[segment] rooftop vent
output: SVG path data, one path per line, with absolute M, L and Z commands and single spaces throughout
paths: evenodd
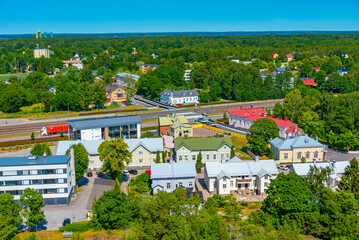
M 39 157 L 37 155 L 29 155 L 28 160 L 35 160 Z
M 304 142 L 307 143 L 309 142 L 308 139 L 305 139 Z

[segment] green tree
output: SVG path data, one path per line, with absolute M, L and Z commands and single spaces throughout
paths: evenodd
M 30 188 L 26 188 L 23 193 L 20 197 L 20 203 L 22 204 L 23 208 L 22 215 L 25 220 L 26 218 L 26 222 L 28 226 L 29 226 L 31 230 L 40 222 L 45 220 L 45 218 L 44 211 L 41 210 L 44 205 L 44 200 L 42 194 L 36 190 Z
M 126 99 L 127 103 L 132 99 L 136 92 L 136 81 L 130 76 L 132 75 L 127 75 L 124 79 L 124 89 L 126 92 Z
M 223 114 L 223 118 L 226 119 L 228 119 L 228 115 L 227 112 L 224 112 Z
M 7 223 L 5 224 L 15 227 L 19 226 L 22 222 L 22 219 L 20 215 L 21 208 L 17 202 L 14 202 L 14 197 L 9 193 L 3 193 L 1 194 L 0 195 L 0 216 L 3 218 L 1 219 Z
M 134 178 L 132 178 L 129 184 L 130 190 L 132 192 L 136 192 L 141 194 L 145 192 L 150 192 L 151 188 L 150 187 L 150 175 L 146 173 L 143 173 Z
M 114 189 L 119 190 L 121 190 L 121 185 L 120 181 L 116 178 L 115 180 Z
M 158 150 L 157 149 L 156 156 L 156 163 L 161 163 L 160 151 Z
M 306 178 L 311 190 L 314 197 L 319 200 L 323 195 L 324 193 L 324 188 L 329 185 L 331 170 L 329 167 L 323 168 L 318 168 L 315 164 L 314 166 L 310 166 L 310 170 Z
M 129 164 L 130 160 L 132 157 L 132 153 L 128 149 L 128 145 L 124 142 L 122 138 L 118 138 L 116 139 L 102 142 L 98 149 L 99 154 L 99 158 L 104 161 L 102 169 L 104 171 L 110 171 L 110 177 L 114 179 L 117 178 L 121 178 L 121 173 L 125 167 Z
M 264 153 L 268 151 L 268 142 L 269 140 L 279 136 L 279 129 L 275 121 L 269 118 L 263 118 L 255 121 L 253 123 L 249 129 L 250 133 L 247 137 L 248 142 L 256 154 Z
M 92 90 L 93 96 L 92 96 L 95 107 L 99 107 L 102 108 L 107 99 L 106 90 L 104 83 L 101 81 L 95 81 L 92 85 Z
M 325 71 L 319 70 L 321 71 L 317 71 L 315 74 L 315 81 L 319 87 L 325 82 L 326 75 Z
M 197 157 L 196 164 L 196 172 L 199 173 L 201 172 L 203 165 L 202 160 L 202 156 L 201 151 L 200 151 Z
M 86 171 L 88 167 L 89 161 L 89 159 L 87 151 L 85 147 L 80 143 L 76 144 L 71 146 L 74 148 L 75 172 L 76 180 L 80 179 Z M 69 148 L 66 152 L 67 156 L 70 152 L 70 149 Z
M 35 140 L 35 136 L 34 132 L 32 132 L 30 138 L 31 136 L 31 140 Z
M 234 144 L 231 148 L 230 158 L 233 159 L 231 158 L 235 157 L 235 149 Z
M 162 154 L 162 163 L 166 163 L 166 160 L 167 152 L 165 149 L 164 152 Z
M 114 189 L 109 191 L 105 191 L 103 195 L 99 199 L 94 201 L 92 208 L 93 216 L 91 220 L 91 224 L 96 228 L 115 229 L 119 229 L 127 227 L 130 223 L 137 220 L 139 216 L 139 198 L 133 195 L 127 195 L 119 190 L 118 189 Z
M 353 193 L 356 199 L 359 200 L 359 166 L 358 162 L 356 158 L 354 158 L 350 161 L 350 165 L 346 167 L 345 172 L 341 178 L 341 180 L 338 186 L 341 191 L 347 191 Z
M 306 162 L 306 158 L 303 156 L 301 159 L 301 163 L 305 163 Z
M 36 143 L 33 148 L 32 148 L 30 152 L 32 154 L 30 155 L 35 155 L 42 156 L 46 153 L 47 156 L 51 156 L 52 154 L 52 153 L 48 145 L 49 144 L 43 143 Z
M 64 132 L 63 127 L 60 132 L 60 137 L 62 138 L 64 136 Z
M 16 235 L 17 231 L 17 227 L 8 223 L 1 214 L 0 216 L 0 239 L 8 240 L 13 239 Z

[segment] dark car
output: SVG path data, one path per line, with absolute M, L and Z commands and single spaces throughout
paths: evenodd
M 97 175 L 99 177 L 103 177 L 103 173 L 102 172 L 98 172 Z
M 69 218 L 65 218 L 63 222 L 63 226 L 68 225 L 66 224 L 71 224 L 71 219 Z
M 133 175 L 137 175 L 138 173 L 138 171 L 136 170 L 129 170 L 129 173 Z
M 88 177 L 92 177 L 92 172 L 88 172 L 87 175 Z

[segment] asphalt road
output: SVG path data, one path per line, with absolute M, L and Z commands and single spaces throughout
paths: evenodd
M 327 149 L 327 151 L 325 157 L 327 160 L 331 161 L 335 160 L 336 161 L 349 161 L 355 158 L 358 160 L 359 160 L 359 155 L 357 154 L 350 154 L 337 151 L 331 149 Z

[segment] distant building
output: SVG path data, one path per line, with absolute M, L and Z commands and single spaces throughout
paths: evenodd
M 259 160 L 257 156 L 255 161 L 243 161 L 236 157 L 235 157 L 228 161 L 212 162 L 205 163 L 204 175 L 205 183 L 209 192 L 216 192 L 219 194 L 231 194 L 231 191 L 243 191 L 259 193 L 263 193 L 269 185 L 271 180 L 277 178 L 279 173 L 274 160 Z
M 131 79 L 135 82 L 133 83 L 137 82 L 140 77 L 139 75 L 127 73 L 117 73 L 116 78 L 116 83 L 121 85 L 123 86 L 127 85 L 125 83 L 125 79 L 129 78 L 130 79 Z
M 152 69 L 153 72 L 157 67 L 158 69 L 159 65 L 155 64 L 142 64 L 140 67 L 141 72 L 143 73 L 147 73 L 148 71 L 148 69 Z
M 69 136 L 71 139 L 90 140 L 98 140 L 102 139 L 107 140 L 118 138 L 141 138 L 141 117 L 137 115 L 126 115 L 124 116 L 107 117 L 99 118 L 93 118 L 73 120 L 68 120 L 69 130 Z
M 179 163 L 175 163 L 171 161 L 170 163 L 160 163 L 151 165 L 151 178 L 152 182 L 151 186 L 153 194 L 155 194 L 159 191 L 172 192 L 178 188 L 178 187 L 182 187 L 188 189 L 195 190 L 195 179 L 197 175 L 195 166 L 194 162 Z
M 155 59 L 156 58 L 158 57 L 158 54 L 156 53 L 151 53 L 150 56 Z
M 69 204 L 72 196 L 74 193 L 76 185 L 74 163 L 74 157 L 73 152 L 69 155 L 47 156 L 38 156 L 34 155 L 27 157 L 10 157 L 0 158 L 0 193 L 9 193 L 14 196 L 14 200 L 18 201 L 26 188 L 32 188 L 40 192 L 44 199 L 46 205 Z
M 338 69 L 337 71 L 341 77 L 342 76 L 343 76 L 349 72 L 349 70 L 347 69 Z
M 163 135 L 170 135 L 171 131 L 170 132 L 170 127 L 176 124 L 185 124 L 189 123 L 185 116 L 183 115 L 177 115 L 175 116 L 159 117 L 158 120 L 159 129 L 159 133 Z
M 199 103 L 199 95 L 197 91 L 195 90 L 182 90 L 178 91 L 169 89 L 166 89 L 160 93 L 160 101 L 171 105 L 176 105 L 180 104 L 182 105 L 191 104 L 195 104 Z
M 270 55 L 274 58 L 277 58 L 278 56 L 278 54 L 277 53 L 273 53 Z
M 51 93 L 56 94 L 56 88 L 55 87 L 50 85 L 49 89 L 48 89 Z
M 190 77 L 191 71 L 194 69 L 186 69 L 184 74 L 184 78 L 187 83 L 190 82 Z
M 313 162 L 315 163 L 296 163 L 291 165 L 290 172 L 293 172 L 300 176 L 305 177 L 307 177 L 310 171 L 310 167 L 316 166 L 316 167 L 320 169 L 328 168 L 332 171 L 331 172 L 329 176 L 329 181 L 324 183 L 327 187 L 334 189 L 338 186 L 340 181 L 341 181 L 341 178 L 345 172 L 345 168 L 349 166 L 350 165 L 349 161 L 345 161 L 337 162 L 334 161 L 329 163 L 327 162 L 319 163 Z
M 110 85 L 106 85 L 106 87 L 107 101 L 119 103 L 118 102 L 126 101 L 126 92 L 123 88 L 118 85 L 112 84 L 108 84 Z
M 72 60 L 65 60 L 61 62 L 63 62 L 63 66 L 64 68 L 67 67 L 71 66 L 71 65 L 75 67 L 80 70 L 83 69 L 83 64 L 81 60 L 77 59 L 76 60 L 70 59 Z
M 289 54 L 287 54 L 286 57 L 288 62 L 291 62 L 289 61 L 293 60 L 293 55 Z
M 314 139 L 307 136 L 299 136 L 297 137 L 291 138 L 283 140 L 279 138 L 277 138 L 270 140 L 271 150 L 273 151 L 275 158 L 281 162 L 300 162 L 303 157 L 308 161 L 323 161 L 325 157 L 325 152 L 324 145 Z
M 273 74 L 277 75 L 280 74 L 284 73 L 285 72 L 285 68 L 281 67 L 279 68 L 275 68 L 273 72 Z
M 303 84 L 312 86 L 316 86 L 317 85 L 315 81 L 313 80 L 315 79 L 302 79 L 303 83 Z
M 255 108 L 253 106 L 249 109 L 229 109 L 229 125 L 240 128 L 249 129 L 253 123 L 255 121 L 262 118 L 269 118 L 275 121 L 278 126 L 280 130 L 279 133 L 280 137 L 286 138 L 289 137 L 296 137 L 299 133 L 298 124 L 292 122 L 285 117 L 285 120 L 266 116 L 267 112 L 261 107 Z
M 321 69 L 321 67 L 312 67 L 312 69 L 316 71 L 320 71 Z
M 196 162 L 199 152 L 201 152 L 202 158 L 202 162 L 206 163 L 207 162 L 218 162 L 222 160 L 220 159 L 229 160 L 230 158 L 230 154 L 232 145 L 232 141 L 230 137 L 209 137 L 205 138 L 187 138 L 189 139 L 182 138 L 174 139 L 174 146 L 175 144 L 174 153 L 176 162 Z
M 42 56 L 46 58 L 50 58 L 50 53 L 49 49 L 45 48 L 38 48 L 34 49 L 34 58 L 41 58 Z

